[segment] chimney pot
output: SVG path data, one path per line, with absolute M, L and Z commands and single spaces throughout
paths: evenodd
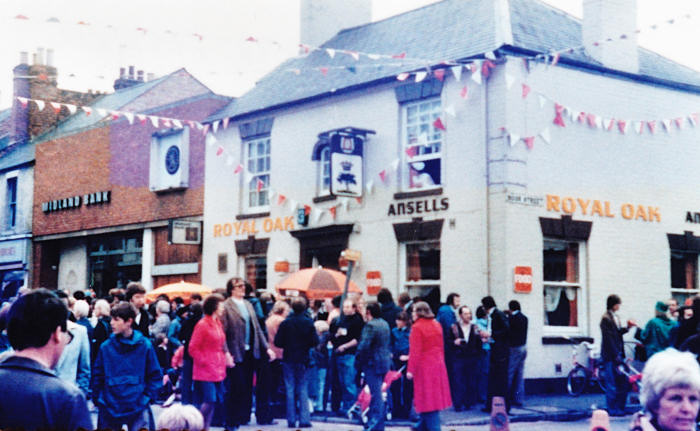
M 52 49 L 47 49 L 46 52 L 46 65 L 50 67 L 53 67 L 54 65 L 54 50 Z
M 38 63 L 37 55 L 36 53 L 32 53 L 32 61 L 33 65 L 37 65 Z
M 632 73 L 638 73 L 639 67 L 636 26 L 637 0 L 583 0 L 582 38 L 583 43 L 589 55 L 606 67 Z
M 119 75 L 120 79 L 121 79 L 125 78 L 126 72 L 126 68 L 124 67 L 120 67 L 120 71 Z
M 44 65 L 44 49 L 43 47 L 39 47 L 38 49 L 37 47 L 37 57 L 38 65 Z
M 26 51 L 21 51 L 20 54 L 20 64 L 25 65 L 29 64 L 28 63 L 28 52 Z
M 144 80 L 144 71 L 142 70 L 138 70 L 137 73 L 137 80 L 141 82 L 145 81 Z
M 135 77 L 134 73 L 135 71 L 135 67 L 133 66 L 129 66 L 128 71 L 129 71 L 128 78 L 133 80 Z

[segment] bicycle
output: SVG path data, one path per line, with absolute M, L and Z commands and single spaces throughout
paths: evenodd
M 598 356 L 593 354 L 594 349 L 593 344 L 586 341 L 577 344 L 572 341 L 572 355 L 573 367 L 567 376 L 567 392 L 572 396 L 577 396 L 583 393 L 586 388 L 595 383 L 597 383 L 602 390 L 604 390 L 604 385 L 602 376 L 603 372 L 600 360 Z M 587 364 L 581 364 L 578 360 L 579 349 L 582 345 L 586 351 Z

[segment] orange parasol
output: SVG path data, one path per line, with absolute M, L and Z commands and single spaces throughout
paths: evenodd
M 190 301 L 191 294 L 198 293 L 203 297 L 213 292 L 212 289 L 203 285 L 199 284 L 182 281 L 179 282 L 172 283 L 161 286 L 151 291 L 146 293 L 146 299 L 147 303 L 151 303 L 155 301 L 157 297 L 163 294 L 167 295 L 170 300 L 172 300 L 178 296 L 182 298 L 187 305 Z
M 316 299 L 331 298 L 343 293 L 346 277 L 342 272 L 330 269 L 319 268 L 309 268 L 303 269 L 289 275 L 276 286 L 277 291 L 282 295 L 287 296 L 296 296 L 301 294 L 310 300 Z M 354 282 L 350 281 L 349 286 L 349 292 L 362 294 L 362 290 Z

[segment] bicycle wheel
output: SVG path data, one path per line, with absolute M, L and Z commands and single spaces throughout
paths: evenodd
M 589 374 L 585 368 L 578 364 L 575 368 L 570 371 L 567 377 L 567 389 L 568 393 L 572 396 L 577 396 L 581 394 L 585 389 L 588 385 L 589 381 Z

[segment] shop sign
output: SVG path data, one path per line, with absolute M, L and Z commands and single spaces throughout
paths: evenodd
M 82 205 L 88 206 L 98 204 L 109 203 L 111 198 L 111 191 L 102 191 L 86 194 L 81 196 L 79 195 L 69 197 L 45 202 L 42 203 L 42 212 L 47 213 L 54 212 L 63 210 L 79 208 Z
M 694 212 L 687 211 L 685 221 L 691 223 L 700 224 L 700 213 L 698 212 Z
M 368 295 L 376 296 L 382 288 L 382 280 L 380 271 L 368 271 L 366 274 L 367 291 Z
M 433 212 L 445 211 L 449 209 L 449 200 L 446 196 L 442 198 L 438 198 L 391 203 L 388 209 L 388 216 L 406 215 L 421 214 L 425 214 Z
M 521 293 L 531 293 L 532 289 L 533 280 L 532 273 L 532 267 L 528 266 L 516 266 L 514 269 L 514 292 Z
M 619 214 L 624 220 L 638 220 L 650 222 L 661 222 L 661 216 L 659 207 L 629 203 L 623 203 L 616 206 L 609 201 L 595 200 L 584 198 L 553 195 L 546 195 L 546 207 L 547 211 L 556 212 L 561 212 L 570 215 L 576 214 L 596 216 L 608 218 L 615 218 Z
M 201 244 L 201 222 L 197 221 L 175 220 L 170 220 L 169 222 L 168 241 L 173 244 Z
M 261 232 L 269 233 L 275 231 L 287 231 L 295 229 L 294 216 L 286 216 L 284 217 L 265 218 L 260 221 L 255 219 L 226 223 L 215 224 L 213 228 L 213 236 L 217 237 L 237 235 L 254 235 Z
M 290 269 L 290 265 L 288 261 L 284 260 L 279 261 L 275 262 L 274 267 L 274 271 L 277 272 L 284 273 L 288 273 Z
M 506 195 L 506 203 L 519 204 L 529 206 L 533 206 L 540 207 L 544 206 L 545 197 L 539 196 L 534 196 L 512 193 Z
M 25 262 L 25 249 L 27 240 L 12 240 L 10 241 L 4 241 L 0 242 L 0 263 L 15 262 Z
M 362 197 L 363 186 L 363 149 L 364 137 L 353 133 L 338 131 L 330 136 L 330 149 L 331 155 L 330 162 L 331 194 L 339 196 Z

